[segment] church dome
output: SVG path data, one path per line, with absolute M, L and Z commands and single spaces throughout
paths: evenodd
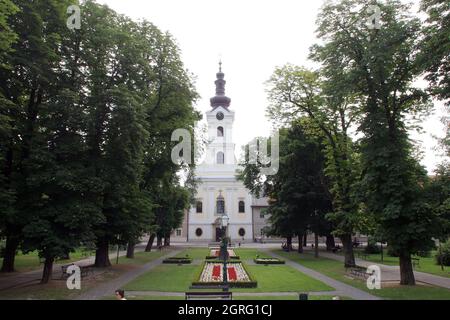
M 216 95 L 210 99 L 211 107 L 215 108 L 221 106 L 225 108 L 227 108 L 230 106 L 231 100 L 229 97 L 225 96 L 225 86 L 226 82 L 224 79 L 224 74 L 221 69 L 221 67 L 222 63 L 220 61 L 219 66 L 219 71 L 216 75 L 217 79 L 215 82 L 216 88 Z

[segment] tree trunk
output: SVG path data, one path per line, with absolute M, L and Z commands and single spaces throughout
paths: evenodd
M 318 258 L 319 256 L 319 237 L 318 233 L 314 233 L 315 241 L 315 258 Z
M 164 240 L 164 246 L 170 246 L 170 234 L 166 234 L 168 235 L 165 235 Z
M 400 253 L 399 257 L 400 265 L 400 284 L 403 285 L 415 285 L 415 278 L 412 265 L 411 259 L 411 255 L 408 253 Z
M 133 259 L 134 259 L 135 246 L 134 242 L 132 242 L 130 241 L 127 246 L 127 249 L 126 258 Z
M 19 242 L 16 238 L 12 237 L 7 237 L 6 241 L 6 245 L 4 251 L 3 263 L 2 264 L 1 272 L 14 272 L 14 266 L 17 249 Z
M 298 253 L 303 253 L 303 242 L 302 244 L 303 240 L 302 242 L 303 238 L 303 234 L 299 234 L 298 237 Z
M 153 233 L 153 234 L 150 235 L 147 245 L 145 249 L 145 252 L 151 252 L 154 240 L 156 236 L 157 235 Z
M 287 250 L 290 251 L 292 250 L 292 236 L 288 236 L 290 237 L 287 237 Z
M 307 232 L 305 232 L 305 234 L 303 236 L 303 247 L 307 247 Z
M 328 251 L 332 251 L 332 250 L 335 246 L 335 240 L 333 235 L 327 235 L 326 238 L 326 250 Z
M 345 257 L 344 263 L 345 267 L 351 267 L 355 266 L 355 261 L 353 249 L 353 244 L 351 234 L 347 234 L 340 237 L 341 240 L 343 245 L 343 249 Z
M 109 259 L 109 244 L 108 240 L 104 239 L 101 239 L 97 241 L 97 247 L 95 259 L 95 267 L 101 267 L 99 268 L 107 267 L 111 266 L 111 263 Z
M 162 237 L 159 235 L 157 235 L 157 246 L 158 248 L 162 246 Z
M 41 280 L 41 284 L 47 284 L 51 278 L 52 276 L 53 266 L 54 258 L 52 257 L 48 258 L 45 259 L 45 260 L 42 278 Z

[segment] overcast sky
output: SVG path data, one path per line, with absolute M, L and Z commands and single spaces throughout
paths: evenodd
M 234 131 L 234 139 L 239 148 L 256 136 L 267 136 L 270 132 L 270 122 L 265 115 L 267 102 L 264 82 L 268 80 L 275 67 L 289 63 L 300 65 L 311 66 L 307 59 L 310 46 L 315 43 L 315 19 L 324 0 L 143 0 L 98 0 L 99 3 L 107 4 L 111 8 L 136 20 L 144 18 L 150 21 L 163 31 L 169 31 L 175 38 L 182 52 L 182 58 L 186 68 L 196 76 L 196 86 L 201 98 L 196 106 L 199 111 L 204 112 L 210 109 L 209 100 L 215 93 L 214 83 L 219 59 L 223 60 L 223 70 L 227 82 L 226 93 L 232 100 L 230 108 L 236 112 Z M 443 136 L 444 128 L 439 119 L 444 106 L 440 103 L 436 107 L 438 112 L 423 123 L 426 133 L 421 135 L 414 134 L 413 137 L 422 141 L 422 148 L 425 155 L 422 162 L 430 172 L 441 159 L 436 156 L 433 147 L 437 144 L 431 135 Z

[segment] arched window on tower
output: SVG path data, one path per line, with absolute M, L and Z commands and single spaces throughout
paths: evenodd
M 224 214 L 225 212 L 225 203 L 224 198 L 220 193 L 216 200 L 216 210 L 217 214 Z
M 223 137 L 224 135 L 224 130 L 222 126 L 219 126 L 217 129 L 217 137 Z
M 201 201 L 197 201 L 196 204 L 196 213 L 202 213 L 203 211 L 202 209 L 203 205 L 202 207 L 202 203 Z
M 239 209 L 239 213 L 245 213 L 245 202 L 243 201 L 239 201 L 238 205 Z
M 217 155 L 217 164 L 224 164 L 224 153 L 222 152 L 218 152 Z

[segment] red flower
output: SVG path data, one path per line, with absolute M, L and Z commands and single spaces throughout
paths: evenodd
M 220 279 L 221 271 L 221 267 L 219 265 L 215 265 L 213 268 L 213 270 L 212 275 L 213 279 Z
M 228 267 L 227 272 L 228 270 L 228 279 L 231 281 L 237 281 L 237 276 L 236 271 L 234 267 Z

